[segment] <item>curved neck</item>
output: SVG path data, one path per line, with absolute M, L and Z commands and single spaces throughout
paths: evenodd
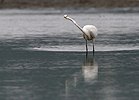
M 84 32 L 81 26 L 79 26 L 76 22 L 76 21 L 69 17 L 66 19 L 68 19 L 74 23 L 80 30 L 84 33 Z

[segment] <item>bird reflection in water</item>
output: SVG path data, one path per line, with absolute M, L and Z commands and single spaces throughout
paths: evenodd
M 80 85 L 92 85 L 96 83 L 97 82 L 98 74 L 98 65 L 96 61 L 95 60 L 94 54 L 92 57 L 92 54 L 90 58 L 88 55 L 89 54 L 87 54 L 84 61 L 83 62 L 82 66 L 81 64 L 81 69 L 80 71 L 75 73 L 71 75 L 71 77 L 66 80 L 65 83 L 65 89 L 66 97 L 68 97 L 75 94 L 74 93 L 73 90 L 74 92 L 77 88 L 77 86 L 80 87 Z
M 96 61 L 95 62 L 95 58 L 93 55 L 93 58 L 89 58 L 88 55 L 89 54 L 87 54 L 84 62 L 82 66 L 82 73 L 84 81 L 85 82 L 89 84 L 92 84 L 96 82 L 98 74 L 98 65 Z

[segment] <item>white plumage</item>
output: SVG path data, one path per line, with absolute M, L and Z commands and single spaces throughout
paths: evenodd
M 69 20 L 73 22 L 83 33 L 83 36 L 86 41 L 86 52 L 88 52 L 87 41 L 88 40 L 92 40 L 93 42 L 93 55 L 94 53 L 94 42 L 97 35 L 97 28 L 93 25 L 85 25 L 83 28 L 76 23 L 76 21 L 71 18 L 67 15 L 64 15 L 64 18 Z
M 95 39 L 96 35 L 97 37 L 97 28 L 95 26 L 91 25 L 85 25 L 83 28 L 84 34 L 86 35 L 82 35 L 85 37 L 83 38 L 87 40 L 91 40 Z

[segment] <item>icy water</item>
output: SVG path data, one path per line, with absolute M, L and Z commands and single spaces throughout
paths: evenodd
M 71 11 L 63 10 L 46 9 L 34 10 L 19 10 L 15 9 L 11 10 L 7 9 L 8 10 L 0 10 L 0 100 L 139 100 L 139 82 L 138 78 L 139 74 L 139 13 L 127 13 L 129 12 L 124 13 L 118 12 L 112 13 L 100 13 L 88 11 L 76 10 Z M 90 52 L 86 57 L 85 48 L 85 42 L 79 29 L 75 27 L 72 23 L 64 19 L 63 15 L 68 13 L 72 17 L 82 26 L 87 24 L 91 24 L 95 25 L 98 29 L 98 36 L 95 42 L 95 55 L 93 58 L 92 51 L 92 46 L 91 42 L 88 43 Z

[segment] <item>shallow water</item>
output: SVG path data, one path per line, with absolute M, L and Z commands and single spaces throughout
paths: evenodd
M 9 44 L 13 46 L 17 46 L 17 48 L 21 48 L 22 47 L 25 49 L 29 49 L 49 51 L 84 51 L 85 47 L 84 46 L 85 42 L 79 29 L 78 29 L 70 22 L 64 19 L 63 16 L 66 12 L 60 13 L 59 13 L 52 11 L 52 13 L 44 10 L 39 10 L 35 12 L 34 10 L 4 10 L 0 11 L 0 23 L 1 21 L 0 28 L 1 32 L 0 35 L 0 39 L 4 45 Z M 133 50 L 138 50 L 139 48 L 139 38 L 138 40 L 139 34 L 138 35 L 139 29 L 139 14 L 137 13 L 82 13 L 76 13 L 78 14 L 71 13 L 69 16 L 73 17 L 81 26 L 83 26 L 87 24 L 94 24 L 98 29 L 98 36 L 96 40 L 96 51 L 102 51 Z M 90 45 L 89 43 L 90 50 L 92 49 L 91 42 Z
M 97 13 L 89 11 L 86 13 L 78 10 L 74 10 L 70 12 L 51 9 L 39 10 L 19 10 L 15 9 L 11 10 L 6 10 L 0 10 L 0 57 L 0 99 L 5 100 L 31 100 L 42 100 L 46 99 L 53 100 L 85 100 L 83 99 L 90 100 L 138 100 L 139 86 L 138 76 L 139 72 L 138 63 L 139 55 L 139 13 Z M 85 51 L 85 42 L 82 37 L 82 33 L 70 22 L 64 19 L 63 16 L 66 12 L 71 13 L 68 15 L 72 17 L 82 26 L 89 24 L 94 24 L 98 29 L 98 36 L 95 42 L 95 57 L 93 57 L 92 52 L 92 46 L 91 42 L 88 43 L 90 52 L 87 57 L 84 51 Z

